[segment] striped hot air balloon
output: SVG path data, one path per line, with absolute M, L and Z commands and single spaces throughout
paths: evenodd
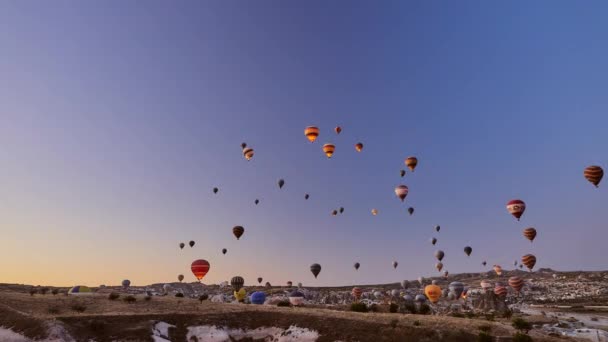
M 245 158 L 245 159 L 249 161 L 253 157 L 254 153 L 254 150 L 252 148 L 248 147 L 243 149 L 243 155 Z
M 232 228 L 233 234 L 238 240 L 239 240 L 241 236 L 242 236 L 244 232 L 244 228 L 241 226 L 236 226 Z
M 443 268 L 443 264 L 441 262 L 437 262 L 439 263 L 436 263 L 435 268 L 439 271 L 437 272 L 441 272 L 442 268 Z
M 521 200 L 517 199 L 516 200 L 512 200 L 508 202 L 506 206 L 508 211 L 512 215 L 519 221 L 521 216 L 522 216 L 526 208 L 526 204 Z
M 531 254 L 527 254 L 522 257 L 522 264 L 525 265 L 531 272 L 534 267 L 537 261 L 535 256 Z
M 584 177 L 590 182 L 595 185 L 596 188 L 599 187 L 599 183 L 600 183 L 602 179 L 604 174 L 603 169 L 599 166 L 592 165 L 584 169 Z
M 502 267 L 499 265 L 495 265 L 494 264 L 493 269 L 498 276 L 501 276 L 502 274 Z
M 335 150 L 335 145 L 334 145 L 330 143 L 326 143 L 328 144 L 324 144 L 322 148 L 324 153 L 326 154 L 327 158 L 331 158 Z
M 499 297 L 500 298 L 504 298 L 507 294 L 508 291 L 506 287 L 501 283 L 496 283 L 494 290 L 495 295 Z
M 360 143 L 355 144 L 355 148 L 357 152 L 361 152 L 363 148 L 363 144 L 359 142 Z
M 482 280 L 480 284 L 480 285 L 483 290 L 487 290 L 492 288 L 492 283 L 487 280 Z
M 519 293 L 524 285 L 524 281 L 521 277 L 517 276 L 514 276 L 509 278 L 508 283 L 515 291 Z
M 234 291 L 238 291 L 243 287 L 244 283 L 244 279 L 240 276 L 234 276 L 231 280 L 231 285 L 234 290 Z
M 376 216 L 378 214 L 378 210 L 376 209 L 372 209 L 371 211 L 372 215 Z
M 415 157 L 412 156 L 405 159 L 405 164 L 413 173 L 417 165 L 418 161 L 416 157 Z
M 200 259 L 193 261 L 191 265 L 191 270 L 194 275 L 199 281 L 200 282 L 204 276 L 209 272 L 210 266 L 209 262 L 203 259 Z
M 357 301 L 359 300 L 363 292 L 360 288 L 356 287 L 354 287 L 351 292 L 352 295 L 355 299 Z
M 439 286 L 435 285 L 427 285 L 424 291 L 426 296 L 432 304 L 433 303 L 437 303 L 440 298 L 442 294 L 441 288 Z
M 315 126 L 309 126 L 305 128 L 304 133 L 305 135 L 311 143 L 315 141 L 319 135 L 319 128 Z
M 408 194 L 409 190 L 407 186 L 405 185 L 398 185 L 394 190 L 397 197 L 403 202 L 406 197 Z
M 535 228 L 530 227 L 525 229 L 524 228 L 523 233 L 524 237 L 533 242 L 537 234 L 537 232 Z

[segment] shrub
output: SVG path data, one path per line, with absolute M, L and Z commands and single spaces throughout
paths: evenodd
M 175 297 L 181 298 L 184 298 L 184 294 L 180 292 L 178 293 L 177 294 L 176 292 Z
M 481 325 L 477 328 L 482 332 L 489 333 L 492 331 L 492 326 L 488 324 L 483 324 L 485 325 Z
M 38 292 L 35 288 L 33 288 L 29 290 L 29 294 L 32 296 Z
M 450 316 L 458 318 L 463 318 L 465 317 L 464 314 L 458 312 L 454 312 L 450 314 L 452 315 Z
M 123 300 L 124 302 L 128 303 L 132 303 L 136 302 L 136 298 L 134 296 L 130 295 L 123 298 Z
M 412 303 L 406 303 L 401 306 L 400 311 L 403 313 L 408 313 L 415 314 L 416 312 L 416 308 L 414 304 Z
M 40 294 L 45 295 L 49 292 L 49 288 L 43 287 L 44 288 L 40 288 L 39 291 Z
M 145 301 L 151 301 L 152 297 L 148 295 L 147 294 L 144 298 Z
M 115 300 L 119 298 L 120 296 L 120 294 L 113 292 L 109 294 L 108 299 L 111 300 Z
M 397 326 L 399 321 L 397 319 L 393 319 L 392 321 L 391 319 L 390 325 L 394 330 Z
M 290 302 L 286 300 L 284 300 L 277 303 L 278 308 L 279 307 L 287 307 L 291 306 Z
M 491 342 L 493 341 L 493 337 L 487 333 L 485 332 L 481 332 L 478 334 L 477 341 L 478 342 Z
M 421 325 L 420 321 L 417 320 L 413 322 L 413 325 L 416 326 L 420 326 Z
M 466 317 L 470 319 L 475 318 L 476 316 L 476 314 L 472 311 L 467 311 L 465 314 Z
M 532 329 L 532 324 L 522 318 L 518 317 L 519 318 L 514 318 L 512 321 L 512 326 L 519 331 L 527 333 L 528 331 Z
M 399 309 L 399 306 L 397 304 L 393 303 L 392 302 L 389 306 L 389 312 L 392 313 L 397 313 Z
M 207 295 L 209 294 L 202 294 L 204 295 L 200 295 L 198 298 L 198 299 L 201 303 L 206 300 L 207 300 L 209 296 Z
M 508 310 L 503 313 L 503 318 L 510 319 L 511 319 L 511 318 L 513 314 L 514 313 L 510 310 Z
M 531 342 L 534 340 L 530 336 L 524 333 L 518 332 L 517 333 L 513 335 L 512 341 L 515 342 Z
M 369 311 L 374 312 L 378 312 L 378 305 L 374 304 L 372 304 L 371 306 L 370 304 Z
M 51 291 L 52 295 L 56 295 L 60 292 L 59 291 L 58 289 L 54 289 Z
M 49 307 L 47 311 L 50 314 L 59 314 L 60 310 L 58 307 L 52 306 L 53 307 Z
M 351 311 L 358 312 L 368 312 L 368 310 L 367 306 L 363 303 L 357 302 L 359 303 L 352 303 L 350 309 Z
M 490 321 L 494 321 L 495 319 L 495 317 L 493 313 L 489 313 L 491 314 L 485 314 L 485 316 L 486 320 Z
M 71 309 L 76 312 L 81 313 L 85 311 L 86 310 L 86 306 L 84 304 L 76 303 L 71 306 Z
M 427 304 L 421 304 L 419 309 L 418 313 L 423 315 L 427 315 L 431 313 L 431 309 L 429 305 Z
M 102 332 L 104 329 L 105 331 L 106 323 L 103 321 L 94 320 L 89 323 L 89 328 L 91 331 L 98 332 Z

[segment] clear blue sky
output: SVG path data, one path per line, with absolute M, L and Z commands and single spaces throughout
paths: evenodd
M 66 285 L 116 284 L 128 277 L 134 285 L 173 281 L 180 272 L 191 282 L 189 263 L 199 257 L 212 263 L 206 282 L 218 282 L 239 274 L 251 285 L 259 275 L 274 284 L 299 281 L 309 286 L 389 282 L 434 275 L 434 249 L 445 250 L 444 267 L 452 273 L 482 271 L 481 260 L 508 268 L 526 252 L 537 255 L 537 267 L 564 269 L 606 269 L 608 183 L 596 190 L 582 176 L 584 166 L 595 164 L 608 168 L 608 44 L 608 4 L 604 1 L 512 1 L 91 1 L 1 1 L 0 12 L 0 281 Z M 507 200 L 521 197 L 529 206 L 520 224 L 506 212 Z M 417 172 L 399 178 L 405 156 L 419 157 Z M 319 125 L 322 135 L 311 145 L 302 134 L 306 125 Z M 405 205 L 396 198 L 392 189 L 402 182 L 411 188 Z M 521 236 L 522 228 L 534 225 L 540 233 L 532 245 Z M 256 150 L 254 160 L 245 162 L 239 146 L 244 140 Z M 320 150 L 325 141 L 337 144 L 335 156 L 329 161 Z M 233 225 L 244 225 L 246 233 L 238 243 L 230 233 Z M 324 266 L 316 281 L 308 270 L 314 261 Z M 177 244 L 196 239 L 197 246 L 179 251 Z M 343 205 L 345 214 L 334 218 L 329 212 Z M 358 140 L 366 145 L 359 155 L 353 148 Z M 472 245 L 474 253 L 468 259 L 461 249 Z M 284 177 L 286 187 L 279 192 L 275 182 Z M 338 124 L 344 129 L 338 137 L 331 130 Z M 428 241 L 433 235 L 440 240 L 435 248 Z M 417 209 L 411 218 L 405 210 L 411 205 Z M 358 273 L 351 266 L 356 260 L 362 264 Z M 214 186 L 221 187 L 217 197 L 210 192 Z M 399 260 L 398 270 L 392 270 L 392 260 Z

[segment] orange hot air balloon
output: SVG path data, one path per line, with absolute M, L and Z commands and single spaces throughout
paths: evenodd
M 336 133 L 336 134 L 340 134 L 342 130 L 343 129 L 339 126 L 338 126 L 334 129 Z
M 356 287 L 354 287 L 351 292 L 355 300 L 359 300 L 363 292 L 360 288 Z
M 437 303 L 442 294 L 442 291 L 440 287 L 436 285 L 427 285 L 425 288 L 425 294 L 431 303 Z
M 234 227 L 233 228 L 233 235 L 239 240 L 241 236 L 242 236 L 244 232 L 244 228 L 241 226 L 236 226 Z
M 535 256 L 531 254 L 527 254 L 522 257 L 522 264 L 524 264 L 531 272 L 537 261 Z
M 409 157 L 405 159 L 405 165 L 413 172 L 415 169 L 417 165 L 418 161 L 416 157 Z
M 497 275 L 500 276 L 502 274 L 502 270 L 501 266 L 497 265 L 494 265 L 493 268 Z
M 361 152 L 363 148 L 363 144 L 359 142 L 359 144 L 358 142 L 355 146 L 355 148 L 357 152 Z
M 329 159 L 330 158 L 331 158 L 335 150 L 335 145 L 329 143 L 324 145 L 323 146 L 323 151 Z
M 521 277 L 517 276 L 514 276 L 509 278 L 508 283 L 515 291 L 519 293 L 524 285 L 524 281 Z
M 245 158 L 245 159 L 249 161 L 253 157 L 254 153 L 254 150 L 252 148 L 248 147 L 243 149 L 243 155 Z
M 210 266 L 209 262 L 203 259 L 199 259 L 192 262 L 191 267 L 192 272 L 194 275 L 199 281 L 200 282 L 204 276 L 209 272 Z
M 604 174 L 603 169 L 599 166 L 597 166 L 593 165 L 595 166 L 590 166 L 584 169 L 584 177 L 590 182 L 597 188 L 602 179 Z
M 530 227 L 525 229 L 524 229 L 523 233 L 524 237 L 525 237 L 532 242 L 535 238 L 537 234 L 537 232 L 535 228 Z
M 304 133 L 305 135 L 311 143 L 315 141 L 319 135 L 319 128 L 315 126 L 309 126 L 305 128 Z

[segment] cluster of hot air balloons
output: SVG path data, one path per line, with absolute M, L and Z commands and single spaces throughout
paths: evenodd
M 320 133 L 320 129 L 316 126 L 309 126 L 304 129 L 304 134 L 308 140 L 312 143 L 314 143 L 318 137 Z M 327 158 L 331 158 L 336 150 L 336 146 L 332 143 L 327 143 L 322 146 L 322 150 L 324 154 L 325 154 Z M 355 144 L 355 150 L 360 153 L 363 149 L 363 143 L 359 142 Z M 338 125 L 334 130 L 337 135 L 338 135 L 342 132 L 342 128 Z

